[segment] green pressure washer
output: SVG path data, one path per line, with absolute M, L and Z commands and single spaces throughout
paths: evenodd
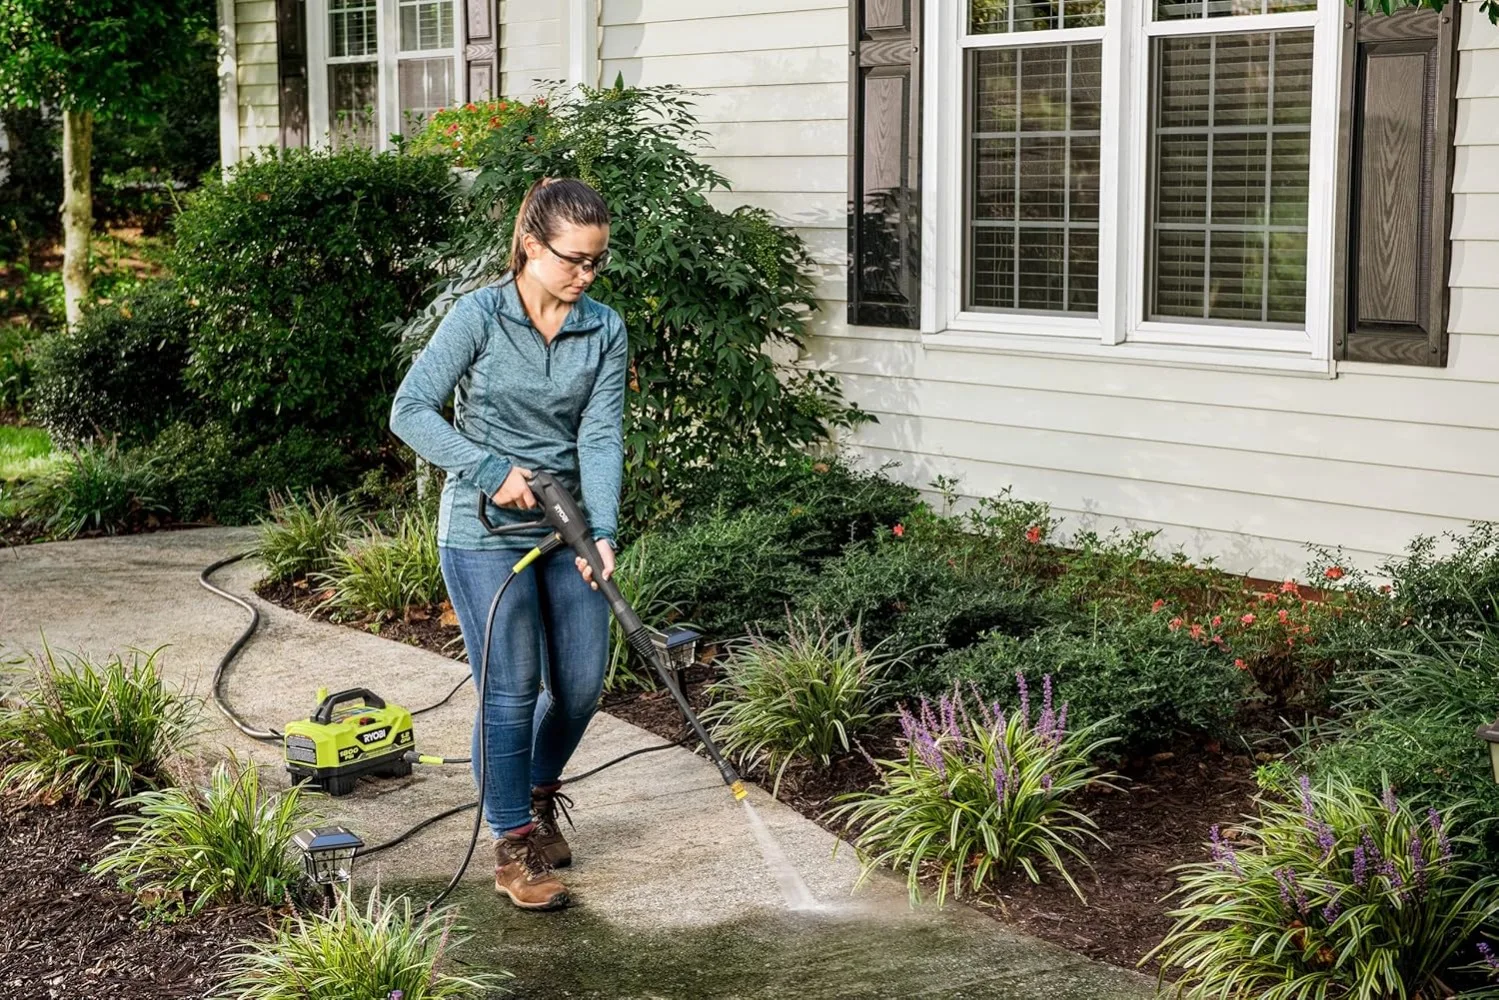
M 415 748 L 412 714 L 401 706 L 389 703 L 364 687 L 329 694 L 325 687 L 317 691 L 318 707 L 308 719 L 289 722 L 283 729 L 283 750 L 286 767 L 294 783 L 311 783 L 333 797 L 352 793 L 360 776 L 402 777 L 412 774 L 412 764 L 404 755 Z

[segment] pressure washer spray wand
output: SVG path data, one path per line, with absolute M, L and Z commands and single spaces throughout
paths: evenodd
M 551 526 L 557 540 L 573 549 L 592 569 L 593 580 L 609 604 L 624 633 L 629 646 L 654 667 L 736 800 L 745 800 L 747 793 L 739 774 L 724 757 L 708 735 L 677 684 L 661 650 L 652 641 L 651 632 L 625 598 L 614 580 L 604 578 L 602 560 L 581 510 L 568 490 L 550 473 L 540 469 L 532 474 L 529 485 L 541 508 L 544 522 Z M 539 523 L 531 522 L 497 528 L 487 517 L 488 498 L 481 493 L 478 502 L 479 517 L 488 532 L 495 534 Z M 550 551 L 557 543 L 542 542 L 534 552 Z

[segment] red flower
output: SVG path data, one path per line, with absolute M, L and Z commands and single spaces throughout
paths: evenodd
M 1389 584 L 1384 584 L 1379 588 L 1381 593 L 1386 594 L 1392 593 L 1392 586 Z
M 1225 641 L 1221 635 L 1214 635 L 1212 638 L 1212 642 L 1217 645 L 1221 647 L 1225 646 Z
M 1340 566 L 1330 566 L 1325 570 L 1324 575 L 1328 580 L 1337 580 L 1345 575 L 1345 571 Z
M 538 106 L 545 106 L 547 102 L 545 98 L 541 97 L 536 100 L 535 103 Z
M 1236 659 L 1234 664 L 1238 669 L 1247 671 L 1248 667 L 1246 663 L 1243 659 Z
M 1183 618 L 1177 617 L 1171 620 L 1168 624 L 1168 628 L 1173 631 L 1177 630 L 1183 625 Z
M 1280 593 L 1289 593 L 1294 592 L 1297 588 L 1297 586 L 1293 580 L 1287 579 L 1280 585 Z
M 1245 613 L 1240 619 L 1241 623 L 1247 626 L 1249 625 L 1253 625 L 1256 620 L 1256 616 L 1252 613 Z
M 1222 616 L 1214 616 L 1211 621 L 1211 625 L 1214 627 L 1220 626 L 1222 622 Z
M 1288 622 L 1289 618 L 1288 611 L 1282 608 L 1278 613 L 1278 619 L 1280 623 L 1285 624 Z
M 1203 625 L 1194 623 L 1190 628 L 1189 631 L 1190 636 L 1195 639 L 1200 639 L 1204 631 Z
M 1152 613 L 1160 611 L 1164 607 L 1165 603 L 1164 599 L 1157 598 L 1154 602 L 1151 609 Z
M 477 110 L 476 105 L 471 102 L 464 105 L 464 110 L 469 111 L 473 111 Z
M 1042 534 L 1040 525 L 1032 525 L 1025 533 L 1025 537 L 1028 543 L 1035 544 L 1039 543 Z
M 441 108 L 437 109 L 437 114 L 441 114 L 445 111 L 445 107 L 439 107 Z
M 448 135 L 454 134 L 458 130 L 459 126 L 456 122 L 448 125 L 445 131 Z
M 904 525 L 899 523 L 893 526 L 892 531 L 893 535 L 897 537 L 902 537 L 904 534 Z
M 497 116 L 491 116 L 489 120 L 490 127 L 495 127 L 499 125 L 499 120 Z

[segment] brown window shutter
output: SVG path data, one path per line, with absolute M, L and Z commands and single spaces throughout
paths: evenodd
M 282 148 L 306 147 L 308 141 L 308 81 L 306 29 L 304 0 L 276 0 L 280 135 Z
M 500 30 L 496 0 L 464 0 L 466 33 L 465 60 L 466 64 L 465 97 L 469 101 L 490 100 L 499 98 L 499 68 L 498 51 Z
M 1335 290 L 1335 355 L 1342 360 L 1444 367 L 1447 356 L 1448 269 L 1455 106 L 1457 3 L 1440 12 L 1409 8 L 1392 14 L 1368 13 L 1359 2 L 1346 8 L 1340 146 L 1338 284 Z
M 851 6 L 850 91 L 849 126 L 848 320 L 849 324 L 919 328 L 921 280 L 920 248 L 921 52 L 921 0 L 853 0 Z

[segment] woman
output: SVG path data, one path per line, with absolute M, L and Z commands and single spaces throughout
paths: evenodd
M 623 457 L 622 414 L 629 346 L 621 317 L 585 294 L 608 257 L 609 212 L 597 192 L 579 180 L 543 178 L 530 188 L 517 212 L 508 273 L 502 280 L 460 297 L 403 379 L 392 406 L 390 428 L 421 457 L 446 471 L 438 522 L 440 564 L 477 684 L 488 606 L 516 559 L 549 532 L 546 528 L 500 536 L 486 534 L 477 513 L 480 494 L 488 498 L 490 522 L 511 523 L 539 518 L 528 481 L 534 469 L 549 470 L 579 499 L 596 539 L 605 578 L 612 574 Z M 569 865 L 572 855 L 557 825 L 559 778 L 597 707 L 609 652 L 609 611 L 586 562 L 565 547 L 554 550 L 514 580 L 496 612 L 484 697 L 487 755 L 483 809 L 495 838 L 496 889 L 524 909 L 551 909 L 565 905 L 569 896 L 553 868 Z M 450 426 L 440 413 L 451 392 L 456 416 Z M 476 722 L 472 753 L 477 782 L 480 741 Z

